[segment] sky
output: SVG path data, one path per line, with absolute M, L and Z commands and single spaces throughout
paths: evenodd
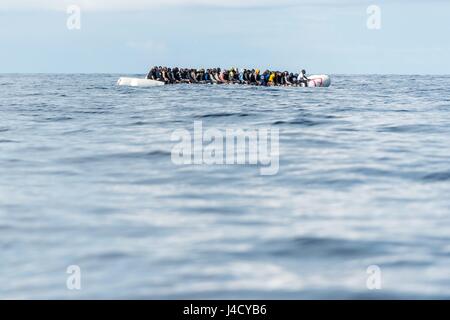
M 0 0 L 0 73 L 102 73 L 143 74 L 153 65 L 189 67 L 241 67 L 297 71 L 303 67 L 310 73 L 341 74 L 450 74 L 450 0 L 371 0 L 314 0 L 103 0 Z M 73 21 L 73 11 L 68 13 L 66 8 L 75 4 L 80 10 L 80 29 L 68 29 L 67 20 Z M 373 4 L 378 11 L 372 11 Z

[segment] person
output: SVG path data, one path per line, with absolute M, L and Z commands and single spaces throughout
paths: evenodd
M 238 75 L 238 80 L 240 84 L 243 84 L 244 82 L 244 75 L 245 69 L 243 69 L 241 68 Z
M 182 83 L 186 83 L 186 69 L 182 68 L 180 68 L 179 71 L 180 82 Z
M 211 69 L 209 74 L 210 82 L 213 84 L 217 84 L 218 82 L 216 76 L 216 69 L 214 68 L 212 69 Z
M 181 78 L 180 71 L 177 66 L 173 69 L 173 73 L 174 79 L 176 83 L 180 83 L 181 82 Z
M 252 69 L 250 77 L 250 81 L 252 85 L 259 85 L 259 69 Z
M 268 70 L 265 70 L 261 76 L 260 81 L 260 85 L 265 86 L 267 85 L 269 79 L 270 73 Z
M 196 79 L 198 83 L 203 83 L 204 79 L 203 80 L 204 76 L 204 69 L 201 69 L 197 71 L 196 75 Z
M 244 84 L 248 84 L 250 83 L 249 72 L 247 69 L 244 69 L 243 72 L 243 82 Z
M 226 83 L 227 81 L 225 77 L 225 74 L 226 70 L 222 70 L 221 72 L 220 68 L 218 69 L 219 75 L 219 79 L 221 83 Z
M 168 74 L 168 70 L 165 66 L 164 68 L 162 68 L 161 74 L 162 82 L 163 80 L 166 84 L 170 83 L 170 80 Z
M 234 73 L 234 80 L 233 78 L 234 83 L 240 83 L 240 73 L 238 68 L 235 68 Z
M 255 71 L 255 77 L 256 85 L 260 85 L 261 81 L 260 71 L 261 70 L 257 69 Z
M 267 84 L 270 86 L 274 85 L 275 76 L 275 72 L 270 72 L 269 78 L 268 79 Z
M 290 76 L 288 71 L 285 71 L 283 74 L 283 80 L 285 84 L 285 85 L 289 86 L 293 85 L 292 84 L 290 80 Z
M 283 79 L 282 75 L 280 71 L 277 71 L 276 74 L 275 78 L 275 82 L 277 86 L 281 86 L 285 83 L 283 83 Z
M 154 80 L 163 81 L 162 76 L 162 67 L 159 67 L 156 69 L 155 78 Z
M 220 68 L 214 68 L 213 71 L 212 75 L 212 79 L 213 83 L 217 83 L 215 84 L 221 83 L 220 76 L 219 77 Z
M 298 85 L 304 84 L 305 87 L 308 87 L 308 80 L 309 80 L 306 75 L 306 72 L 303 68 L 298 76 Z
M 207 83 L 211 83 L 210 73 L 211 71 L 210 69 L 206 69 L 206 72 L 204 73 L 203 80 Z
M 297 77 L 294 77 L 296 76 L 292 73 L 290 73 L 288 79 L 291 86 L 294 86 L 296 83 Z
M 234 73 L 234 68 L 231 68 L 228 74 L 228 78 L 229 82 L 233 83 L 234 81 L 235 71 Z
M 199 82 L 197 80 L 197 74 L 196 69 L 191 69 L 189 75 L 189 83 L 195 83 Z
M 173 72 L 174 71 L 170 68 L 168 68 L 167 71 L 167 77 L 169 81 L 169 83 L 175 83 L 175 78 Z
M 146 77 L 146 79 L 153 79 L 154 69 L 156 68 L 151 68 L 148 73 Z

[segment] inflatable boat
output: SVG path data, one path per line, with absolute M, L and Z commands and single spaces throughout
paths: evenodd
M 122 86 L 143 87 L 147 87 L 160 86 L 165 85 L 165 82 L 148 79 L 134 78 L 126 77 L 122 77 L 118 79 L 117 85 Z M 312 75 L 308 77 L 308 87 L 329 87 L 331 83 L 331 78 L 327 75 Z

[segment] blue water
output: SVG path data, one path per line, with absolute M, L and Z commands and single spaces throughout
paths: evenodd
M 0 75 L 0 298 L 61 298 L 65 299 L 140 298 L 450 298 L 450 76 L 333 76 L 331 88 L 274 88 L 198 85 L 182 85 L 152 88 L 130 88 L 114 86 L 119 75 Z M 249 165 L 220 166 L 194 165 L 177 166 L 171 162 L 171 135 L 175 129 L 192 130 L 194 122 L 202 120 L 204 126 L 222 129 L 229 127 L 251 128 L 274 127 L 280 129 L 280 165 L 278 175 L 262 176 L 257 167 Z M 81 290 L 68 290 L 66 268 L 75 264 L 81 268 Z M 369 290 L 366 285 L 369 265 L 378 265 L 381 271 L 381 290 Z

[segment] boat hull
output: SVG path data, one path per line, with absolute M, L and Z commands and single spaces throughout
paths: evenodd
M 118 79 L 117 85 L 121 86 L 144 87 L 148 87 L 161 86 L 166 84 L 161 81 L 156 81 L 156 80 L 136 78 L 126 77 L 122 77 Z M 308 77 L 308 87 L 329 87 L 331 83 L 331 78 L 327 75 L 312 75 Z

